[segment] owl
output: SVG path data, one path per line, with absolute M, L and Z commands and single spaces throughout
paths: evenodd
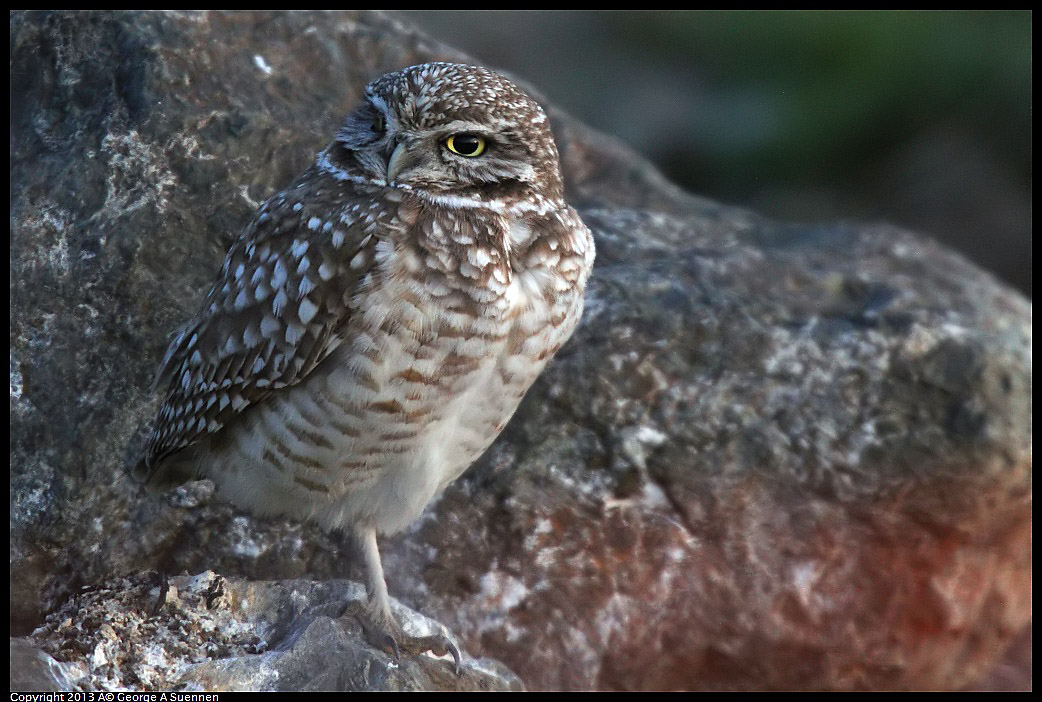
M 385 75 L 367 85 L 363 99 L 309 169 L 259 208 L 230 249 L 216 280 L 195 316 L 176 334 L 161 363 L 156 383 L 166 394 L 138 472 L 155 487 L 199 477 L 211 478 L 222 498 L 253 514 L 303 520 L 358 539 L 366 572 L 367 601 L 354 608 L 370 640 L 395 652 L 445 649 L 444 641 L 408 638 L 392 616 L 376 535 L 395 533 L 415 520 L 431 500 L 480 456 L 500 433 L 533 381 L 577 326 L 595 251 L 590 231 L 564 200 L 558 153 L 546 114 L 534 100 L 505 78 L 482 67 L 431 62 Z

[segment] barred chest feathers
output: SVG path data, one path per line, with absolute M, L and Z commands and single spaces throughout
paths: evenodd
M 567 207 L 547 212 L 472 216 L 464 208 L 445 215 L 421 201 L 396 193 L 391 197 L 402 200 L 348 259 L 346 265 L 366 272 L 348 304 L 354 309 L 339 345 L 298 390 L 252 410 L 237 453 L 208 449 L 221 465 L 210 473 L 231 496 L 241 495 L 255 512 L 299 515 L 303 503 L 308 517 L 328 528 L 367 522 L 382 533 L 394 533 L 416 519 L 431 499 L 479 457 L 500 433 L 532 383 L 574 329 L 582 312 L 582 293 L 593 255 L 593 239 L 574 211 Z M 243 453 L 260 460 L 266 468 L 244 472 Z M 285 446 L 289 460 L 270 447 Z
M 428 210 L 419 229 L 407 226 L 375 244 L 372 288 L 361 298 L 357 326 L 346 335 L 354 340 L 344 354 L 353 395 L 362 388 L 379 388 L 387 413 L 379 420 L 397 425 L 381 436 L 405 452 L 397 470 L 384 474 L 390 490 L 410 505 L 390 524 L 381 524 L 381 530 L 394 531 L 414 520 L 432 497 L 463 472 L 489 446 L 513 414 L 530 385 L 571 334 L 581 314 L 587 257 L 592 255 L 592 242 L 574 234 L 576 218 L 568 209 L 547 215 L 557 225 L 533 228 L 524 217 L 501 216 L 473 218 L 457 211 L 448 222 Z M 381 448 L 357 445 L 353 448 L 378 452 Z

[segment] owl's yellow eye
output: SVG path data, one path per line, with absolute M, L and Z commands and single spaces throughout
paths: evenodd
M 452 152 L 459 155 L 467 157 L 476 157 L 481 155 L 486 150 L 486 142 L 484 138 L 473 134 L 463 133 L 450 136 L 445 142 L 445 146 Z

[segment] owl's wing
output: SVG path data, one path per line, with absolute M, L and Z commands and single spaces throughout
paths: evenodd
M 321 219 L 283 193 L 272 198 L 259 210 L 228 253 L 223 266 L 199 313 L 179 331 L 167 350 L 156 378 L 156 387 L 167 386 L 167 394 L 138 472 L 140 477 L 150 477 L 166 457 L 221 429 L 231 418 L 281 388 L 297 384 L 345 340 L 341 335 L 349 317 L 352 299 L 367 268 L 373 244 L 372 220 L 360 224 L 344 217 Z

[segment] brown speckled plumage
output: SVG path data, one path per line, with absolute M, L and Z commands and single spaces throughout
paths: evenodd
M 167 392 L 141 468 L 157 484 L 199 475 L 210 477 L 227 499 L 255 513 L 283 515 L 357 533 L 366 550 L 372 613 L 392 625 L 374 535 L 399 530 L 417 517 L 433 496 L 464 471 L 495 439 L 540 371 L 571 334 L 581 314 L 583 291 L 594 257 L 592 237 L 573 209 L 564 203 L 556 148 L 543 110 L 513 84 L 486 69 L 450 64 L 425 64 L 381 77 L 367 86 L 365 102 L 347 118 L 336 138 L 297 181 L 265 202 L 233 245 L 198 314 L 177 335 L 164 358 L 157 382 Z M 485 149 L 475 157 L 455 153 L 446 146 L 448 137 L 482 139 Z

